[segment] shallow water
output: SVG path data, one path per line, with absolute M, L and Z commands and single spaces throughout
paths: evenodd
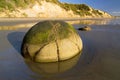
M 4 29 L 5 30 L 0 30 L 0 80 L 119 80 L 120 78 L 119 73 L 120 75 L 120 42 L 119 44 L 120 39 L 119 34 L 120 36 L 120 20 L 118 19 L 111 20 L 107 19 L 105 20 L 81 20 L 76 22 L 78 23 L 73 24 L 76 29 L 78 32 L 82 39 L 84 47 L 81 53 L 81 55 L 78 55 L 72 59 L 57 63 L 45 64 L 41 64 L 28 61 L 25 61 L 21 54 L 20 53 L 20 49 L 22 40 L 26 32 L 29 28 L 22 28 L 10 30 Z M 83 27 L 84 25 L 88 25 L 93 29 L 90 31 L 79 31 L 77 30 L 79 27 Z M 12 28 L 13 24 L 18 25 L 17 23 L 11 22 L 8 24 L 12 23 L 12 26 L 6 25 Z M 1 27 L 4 27 L 5 25 L 3 26 L 2 22 L 0 23 Z M 18 21 L 18 23 L 23 25 L 23 23 Z M 34 23 L 35 23 L 39 21 L 35 21 Z M 26 23 L 30 23 L 32 22 L 28 22 Z

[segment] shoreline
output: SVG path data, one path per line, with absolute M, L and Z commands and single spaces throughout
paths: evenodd
M 30 18 L 0 18 L 0 30 L 14 30 L 24 28 L 29 28 L 36 24 L 36 23 L 46 20 L 61 20 L 66 22 L 72 25 L 77 24 L 81 24 L 79 23 L 87 25 L 96 24 L 100 23 L 101 24 L 106 24 L 114 18 L 38 18 L 32 17 Z
M 62 18 L 57 18 L 53 17 L 52 19 L 52 17 L 48 18 L 42 18 L 44 17 L 39 18 L 31 17 L 20 17 L 22 18 L 18 17 L 14 18 L 10 17 L 12 18 L 7 17 L 3 17 L 1 18 L 0 16 L 0 21 L 3 20 L 1 21 L 6 20 L 6 21 L 9 20 L 63 20 L 67 21 L 74 20 L 97 20 L 110 19 L 117 19 L 113 17 L 111 18 L 82 18 L 78 17 L 77 19 L 77 17 L 71 18 L 67 17 L 69 18 L 64 18 L 60 17 Z

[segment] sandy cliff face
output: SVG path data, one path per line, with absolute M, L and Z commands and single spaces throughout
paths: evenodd
M 89 11 L 91 15 L 86 15 L 82 16 L 78 14 L 75 14 L 72 10 L 68 10 L 68 11 L 58 5 L 54 3 L 43 1 L 42 0 L 40 4 L 36 2 L 32 7 L 28 7 L 23 9 L 19 8 L 18 8 L 13 11 L 5 10 L 4 12 L 0 12 L 0 17 L 42 17 L 42 18 L 46 17 L 49 18 L 47 17 L 54 18 L 70 18 L 68 17 L 73 18 L 71 17 L 77 18 L 81 17 L 82 18 L 100 18 L 102 17 L 109 18 L 112 16 L 102 11 L 98 10 L 102 15 L 100 15 L 93 13 L 93 9 L 89 7 L 91 10 Z
M 40 6 L 37 2 L 32 8 L 22 9 L 24 10 L 20 9 L 19 12 L 23 14 L 24 14 L 28 17 L 78 17 L 78 15 L 73 15 L 75 14 L 71 11 L 67 11 L 59 6 L 53 3 L 48 2 L 44 1 L 42 1 Z

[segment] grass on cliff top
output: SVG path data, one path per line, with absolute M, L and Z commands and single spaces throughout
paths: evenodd
M 89 12 L 90 10 L 89 6 L 88 6 L 85 4 L 72 4 L 66 3 L 62 3 L 57 0 L 46 0 L 47 2 L 51 2 L 57 4 L 58 5 L 67 11 L 72 10 L 74 13 L 75 14 L 82 16 L 88 15 L 89 16 L 93 15 Z M 93 9 L 94 14 L 102 15 L 102 13 L 98 12 L 100 11 L 94 10 Z
M 28 6 L 28 5 L 32 3 L 33 5 L 35 1 L 36 0 L 0 0 L 0 11 L 8 9 L 6 10 L 8 10 L 12 11 L 16 9 L 18 7 L 24 8 Z
M 0 10 L 5 9 L 12 11 L 10 10 L 16 10 L 14 9 L 18 7 L 25 8 L 30 5 L 34 5 L 35 2 L 41 3 L 39 2 L 43 1 L 56 3 L 60 3 L 59 2 L 58 0 L 0 0 Z

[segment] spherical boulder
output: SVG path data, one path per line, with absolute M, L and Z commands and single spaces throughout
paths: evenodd
M 80 54 L 78 53 L 82 50 L 83 44 L 82 46 L 82 41 L 80 37 L 77 33 L 75 29 L 71 25 L 67 23 L 62 21 L 57 21 L 50 20 L 46 21 L 40 22 L 35 25 L 28 31 L 24 37 L 21 49 L 22 55 L 26 58 L 24 59 L 29 59 L 34 61 L 37 62 L 55 62 L 65 60 L 73 57 L 78 54 Z

